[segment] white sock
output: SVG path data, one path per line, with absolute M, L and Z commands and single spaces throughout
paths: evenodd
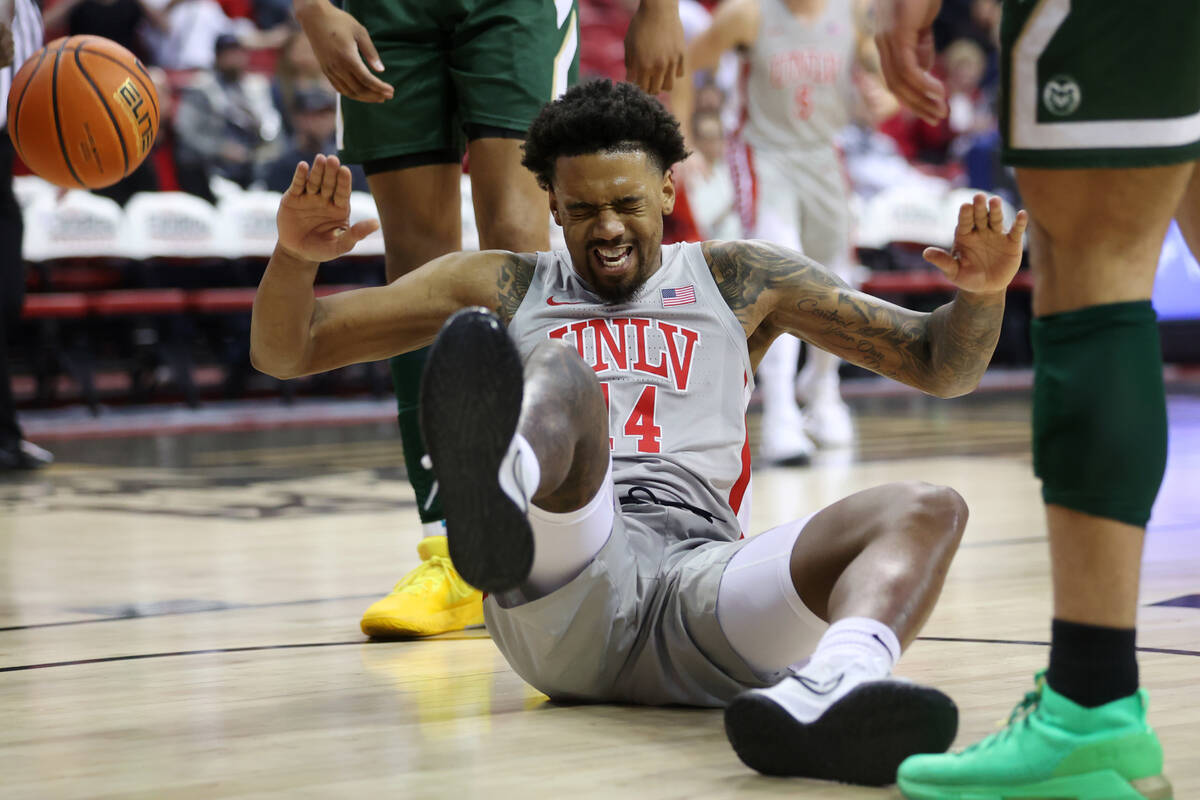
M 523 435 L 516 433 L 500 465 L 498 478 L 502 489 L 522 511 L 527 512 L 532 498 L 540 483 L 540 467 L 533 449 L 527 439 Z
M 441 536 L 445 535 L 445 523 L 443 519 L 438 521 L 428 522 L 422 524 L 422 537 L 426 538 L 434 536 Z
M 814 664 L 818 662 L 833 663 L 853 660 L 870 667 L 871 671 L 879 673 L 878 678 L 886 678 L 900 657 L 901 649 L 899 641 L 894 631 L 882 622 L 867 617 L 851 617 L 838 620 L 831 625 L 818 643 L 809 663 Z

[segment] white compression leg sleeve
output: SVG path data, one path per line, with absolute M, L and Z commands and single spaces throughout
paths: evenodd
M 611 457 L 607 473 L 595 496 L 583 508 L 563 513 L 550 512 L 530 504 L 527 515 L 532 529 L 534 541 L 534 561 L 524 588 L 528 600 L 546 595 L 565 585 L 578 575 L 595 557 L 608 541 L 615 517 L 614 487 L 612 481 Z
M 732 647 L 749 666 L 765 678 L 811 656 L 829 625 L 803 603 L 792 582 L 790 570 L 791 551 L 810 516 L 758 534 L 734 556 L 723 573 L 718 593 L 717 616 L 721 628 Z

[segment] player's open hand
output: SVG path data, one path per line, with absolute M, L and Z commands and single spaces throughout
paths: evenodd
M 988 199 L 982 193 L 974 195 L 973 202 L 962 204 L 951 253 L 936 247 L 927 248 L 923 254 L 926 259 L 944 273 L 953 284 L 962 290 L 975 293 L 1004 291 L 1021 265 L 1023 235 L 1028 222 L 1028 214 L 1023 210 L 1019 211 L 1010 230 L 1005 232 L 1001 200 L 994 196 Z
M 350 14 L 335 7 L 327 0 L 296 0 L 295 13 L 311 45 L 325 75 L 339 94 L 358 101 L 380 103 L 393 98 L 393 87 L 371 73 L 367 65 L 376 72 L 383 72 L 384 66 L 365 27 Z
M 678 0 L 642 0 L 629 25 L 625 39 L 626 80 L 635 84 L 651 95 L 672 90 L 675 78 L 684 77 L 685 40 L 678 9 Z
M 877 0 L 876 11 L 877 34 L 875 38 L 879 53 L 882 70 L 888 87 L 898 100 L 928 123 L 935 125 L 948 113 L 945 85 L 931 73 L 935 58 L 932 24 L 941 6 L 941 0 Z
M 298 163 L 290 188 L 283 195 L 277 215 L 278 240 L 280 248 L 290 255 L 303 261 L 322 262 L 334 259 L 348 252 L 363 238 L 379 228 L 379 221 L 372 219 L 349 225 L 351 178 L 350 168 L 341 165 L 335 156 L 317 155 L 311 167 L 305 162 Z

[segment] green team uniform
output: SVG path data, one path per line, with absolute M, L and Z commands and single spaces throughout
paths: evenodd
M 578 14 L 574 0 L 347 0 L 344 8 L 366 27 L 386 69 L 378 76 L 395 88 L 393 99 L 383 103 L 364 103 L 341 97 L 338 156 L 355 164 L 407 156 L 425 156 L 405 165 L 460 161 L 466 141 L 483 135 L 521 138 L 541 107 L 578 80 Z
M 1001 30 L 1002 82 L 1000 117 L 1005 163 L 1016 166 L 1051 168 L 1138 167 L 1170 164 L 1200 159 L 1200 4 L 1194 0 L 1155 0 L 1146 3 L 1127 0 L 1004 0 Z

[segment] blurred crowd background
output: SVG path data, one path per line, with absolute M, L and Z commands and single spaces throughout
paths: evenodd
M 213 177 L 230 181 L 243 188 L 285 189 L 296 161 L 336 150 L 337 99 L 308 43 L 292 17 L 290 0 L 48 0 L 44 13 L 48 40 L 59 35 L 93 34 L 113 39 L 137 54 L 152 72 L 166 111 L 153 156 L 130 178 L 100 192 L 124 204 L 137 191 L 184 191 L 214 202 Z M 939 72 L 951 88 L 950 115 L 937 127 L 926 124 L 896 104 L 874 73 L 857 76 L 862 108 L 841 142 L 855 195 L 864 199 L 887 187 L 932 180 L 997 192 L 1014 201 L 1012 183 L 999 166 L 995 110 L 1000 0 L 946 0 L 936 28 Z M 725 207 L 723 155 L 726 136 L 738 124 L 737 63 L 726 63 L 714 74 L 702 76 L 696 96 L 695 118 L 698 141 L 714 168 L 703 185 L 690 186 L 689 202 L 668 235 L 677 239 L 739 236 L 736 217 Z M 624 35 L 637 0 L 581 0 L 581 76 L 620 79 L 624 76 Z M 692 35 L 706 27 L 715 0 L 680 0 L 685 32 Z M 355 188 L 366 189 L 364 177 L 357 171 Z
M 251 370 L 245 347 L 253 289 L 272 244 L 275 194 L 287 188 L 297 161 L 337 150 L 337 97 L 292 15 L 290 0 L 47 0 L 44 11 L 48 41 L 60 35 L 91 34 L 112 38 L 140 56 L 158 85 L 163 122 L 152 154 L 133 175 L 95 195 L 72 190 L 66 199 L 32 176 L 15 179 L 27 222 L 26 259 L 32 263 L 23 332 L 14 343 L 17 400 L 25 408 L 84 400 L 95 409 L 101 401 L 137 401 L 272 393 L 386 391 L 384 369 L 372 364 L 282 386 Z M 999 0 L 946 0 L 935 28 L 938 72 L 950 87 L 949 116 L 937 126 L 928 125 L 895 103 L 876 73 L 861 68 L 856 77 L 857 112 L 839 139 L 856 218 L 856 241 L 863 288 L 914 308 L 933 308 L 945 301 L 950 290 L 919 258 L 922 245 L 948 245 L 957 203 L 967 188 L 998 193 L 1013 206 L 1019 204 L 1011 176 L 1000 164 L 997 124 Z M 681 200 L 667 223 L 666 242 L 742 236 L 725 151 L 740 118 L 737 57 L 730 54 L 715 72 L 696 76 L 693 146 L 705 156 L 704 170 L 681 170 Z M 637 0 L 580 0 L 581 76 L 623 78 L 624 37 Z M 382 240 L 377 234 L 351 257 L 323 268 L 318 282 L 333 288 L 383 283 Z M 1027 273 L 1011 300 L 996 364 L 1029 364 Z M 686 36 L 706 28 L 715 1 L 679 0 Z M 159 213 L 146 237 L 171 246 L 129 249 L 128 218 L 146 219 L 148 211 Z M 355 167 L 355 218 L 375 214 L 362 170 Z M 463 184 L 464 240 L 472 247 L 473 218 L 468 182 Z M 255 236 L 260 243 L 238 252 L 237 243 Z

